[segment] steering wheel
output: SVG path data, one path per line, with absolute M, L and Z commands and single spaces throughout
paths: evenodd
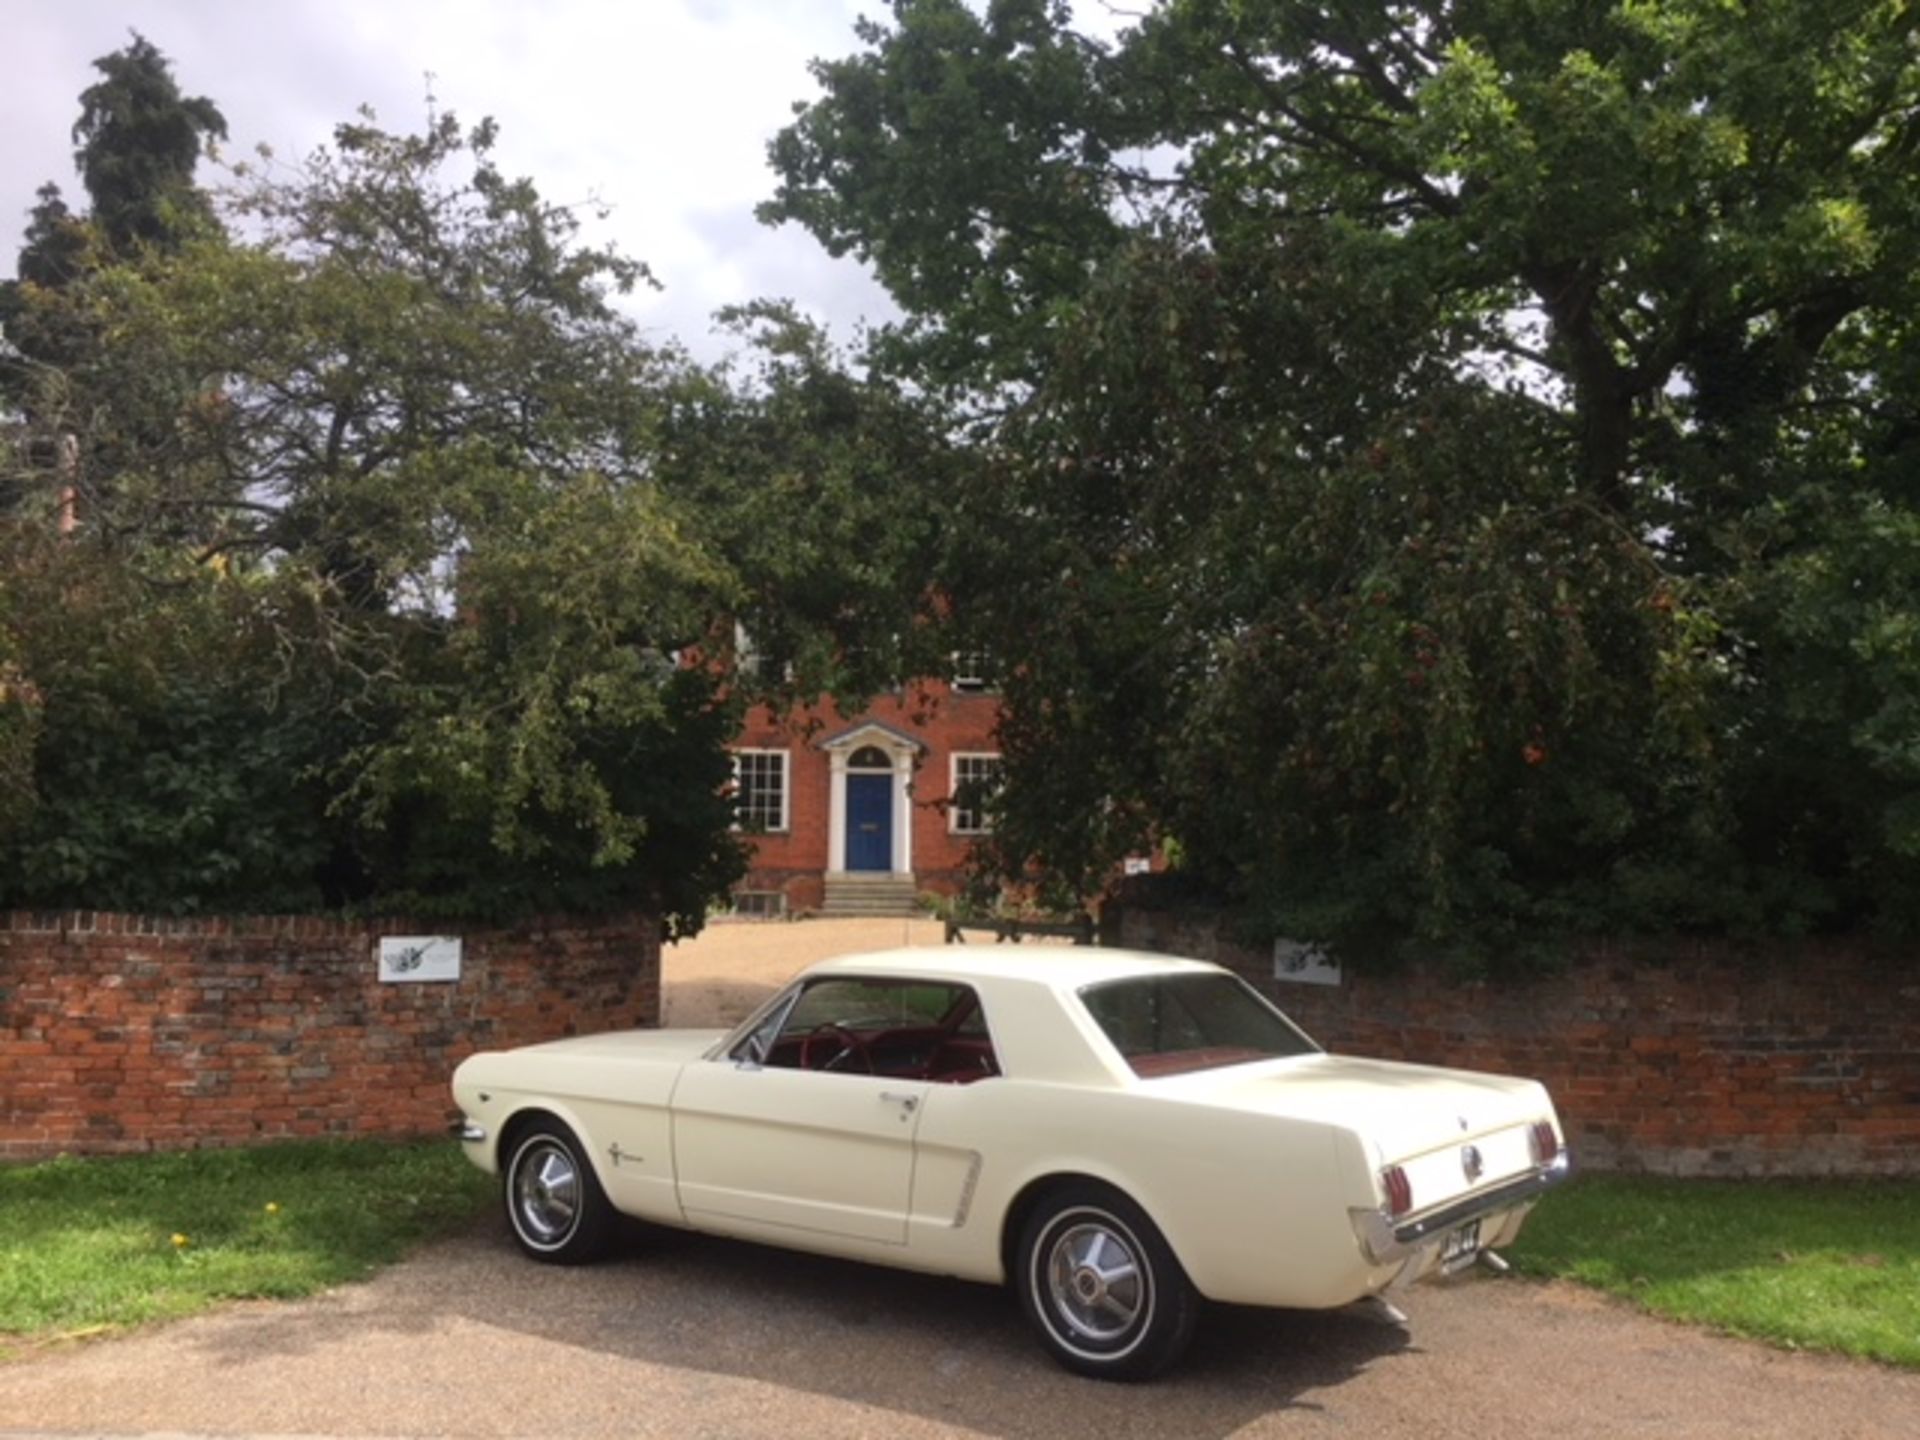
M 875 1074 L 872 1058 L 866 1043 L 851 1030 L 837 1023 L 827 1022 L 816 1027 L 803 1038 L 799 1053 L 799 1069 L 829 1071 L 842 1067 L 841 1062 L 856 1059 L 866 1074 Z M 819 1064 L 814 1063 L 813 1058 L 816 1042 L 831 1041 L 839 1047 Z

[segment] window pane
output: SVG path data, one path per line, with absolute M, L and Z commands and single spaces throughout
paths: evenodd
M 988 828 L 987 805 L 1000 784 L 1001 758 L 997 755 L 956 755 L 954 759 L 954 793 L 952 799 L 952 829 L 958 833 L 982 833 Z
M 786 829 L 786 751 L 742 751 L 735 755 L 736 778 L 735 803 L 742 828 L 759 831 L 777 831 Z
M 1316 1052 L 1317 1047 L 1238 977 L 1216 974 L 1187 974 L 1110 982 L 1081 991 L 1082 1001 L 1098 1025 L 1138 1074 L 1151 1075 Z
M 977 691 L 989 688 L 992 682 L 992 664 L 990 655 L 984 651 L 954 652 L 952 685 L 956 690 Z
M 857 1032 L 934 1025 L 951 1011 L 966 992 L 962 987 L 938 982 L 887 981 L 868 979 L 830 979 L 817 982 L 807 988 L 790 1013 L 782 1032 L 788 1036 L 803 1035 L 822 1025 L 831 1023 Z

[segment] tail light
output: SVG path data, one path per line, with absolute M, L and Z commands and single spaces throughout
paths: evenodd
M 1388 1214 L 1395 1219 L 1406 1214 L 1414 1207 L 1410 1180 L 1401 1165 L 1392 1165 L 1380 1171 L 1380 1181 L 1386 1193 Z
M 1545 1165 L 1555 1160 L 1560 1152 L 1560 1143 L 1551 1121 L 1541 1120 L 1534 1123 L 1531 1128 L 1531 1138 L 1533 1154 L 1536 1164 Z

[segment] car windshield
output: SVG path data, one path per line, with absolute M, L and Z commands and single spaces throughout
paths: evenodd
M 1319 1048 L 1247 984 L 1235 976 L 1216 973 L 1193 973 L 1124 979 L 1086 987 L 1079 994 L 1090 1015 L 1138 1075 L 1149 1078 L 1253 1061 L 1316 1053 Z
M 808 986 L 788 1013 L 783 1030 L 803 1032 L 828 1023 L 855 1030 L 890 1029 L 904 1026 L 937 1024 L 969 994 L 961 985 L 864 978 L 824 979 Z

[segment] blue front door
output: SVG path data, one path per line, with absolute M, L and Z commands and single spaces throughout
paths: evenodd
M 847 870 L 891 872 L 892 866 L 892 803 L 893 777 L 889 774 L 865 774 L 849 773 L 847 777 Z

